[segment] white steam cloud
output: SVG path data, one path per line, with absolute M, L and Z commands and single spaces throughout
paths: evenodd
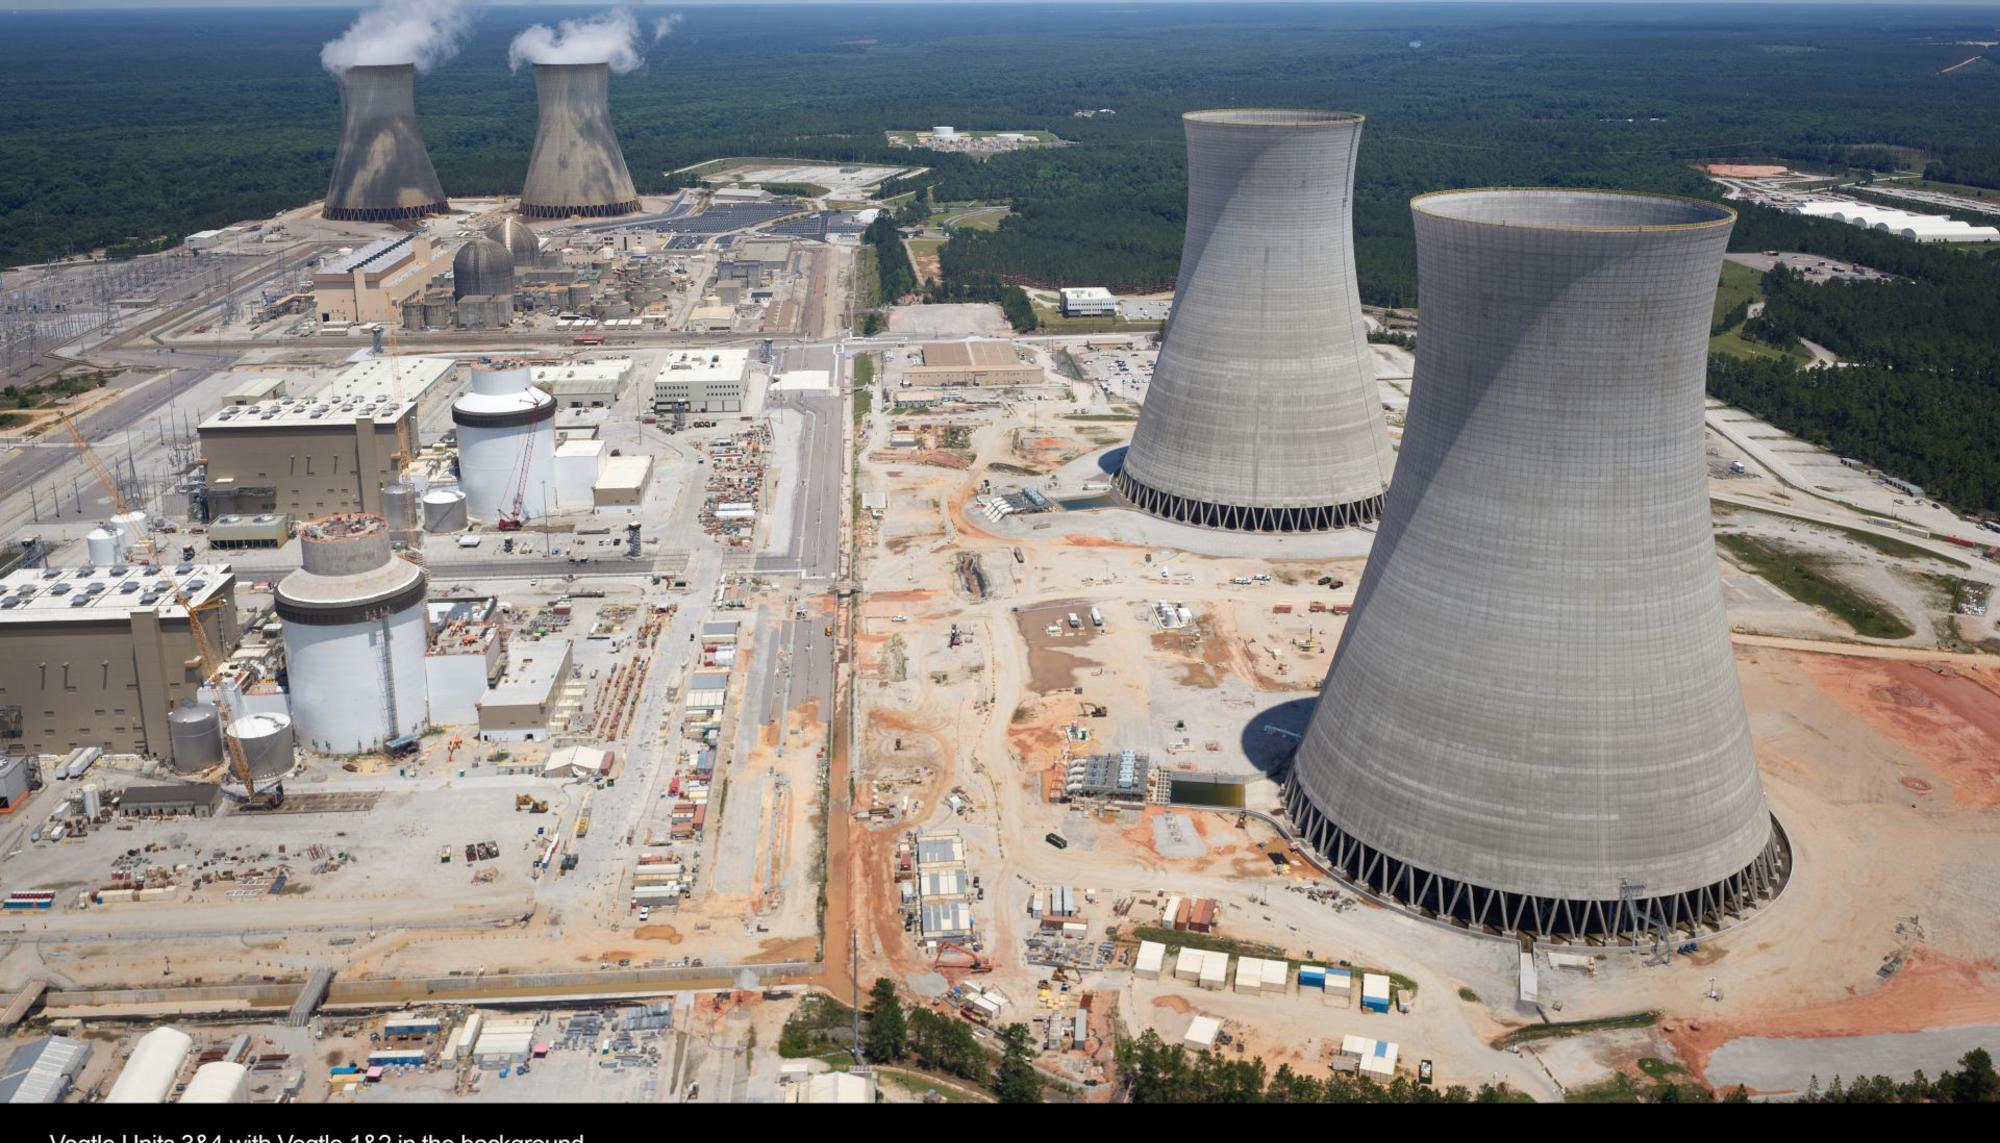
M 471 24 L 469 0 L 381 0 L 377 7 L 363 12 L 341 37 L 323 46 L 322 65 L 336 76 L 355 66 L 413 64 L 418 72 L 426 72 L 454 56 Z
M 509 49 L 509 67 L 516 71 L 524 64 L 563 64 L 608 63 L 613 72 L 623 74 L 644 65 L 644 54 L 638 21 L 629 9 L 620 7 L 590 18 L 560 21 L 555 28 L 540 24 L 530 26 L 514 38 Z M 668 36 L 682 20 L 679 12 L 653 21 L 653 42 Z

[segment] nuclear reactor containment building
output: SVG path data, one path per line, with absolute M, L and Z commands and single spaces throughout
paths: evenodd
M 1346 877 L 1411 908 L 1482 928 L 1562 940 L 1718 924 L 1778 891 L 1789 860 L 1761 788 L 1732 655 L 1712 535 L 1703 444 L 1704 372 L 1713 297 L 1734 213 L 1714 203 L 1597 191 L 1475 189 L 1415 199 L 1422 344 L 1396 477 L 1352 613 L 1287 784 L 1287 807 L 1301 834 Z
M 548 515 L 561 502 L 556 492 L 554 422 L 557 412 L 555 398 L 532 385 L 532 373 L 527 367 L 473 371 L 470 389 L 452 405 L 452 418 L 457 436 L 460 483 L 465 496 L 465 508 L 471 517 L 494 525 L 508 518 L 517 521 Z
M 1193 112 L 1183 116 L 1188 148 L 1187 230 L 1175 301 L 1146 400 L 1116 485 L 1142 511 L 1203 527 L 1259 532 L 1317 531 L 1376 519 L 1392 463 L 1361 314 L 1351 239 L 1354 164 L 1363 118 L 1338 112 L 1248 109 Z
M 627 214 L 639 209 L 639 201 L 609 116 L 609 64 L 533 64 L 539 107 L 538 129 L 520 202 L 520 213 L 534 218 L 605 217 Z
M 343 127 L 323 214 L 329 220 L 374 222 L 407 220 L 448 212 L 447 201 L 416 124 L 412 64 L 351 67 L 340 75 L 343 110 Z
M 425 658 L 427 641 L 424 612 L 427 577 L 422 567 L 393 555 L 387 520 L 377 515 L 349 514 L 314 521 L 301 528 L 302 567 L 281 580 L 275 591 L 275 611 L 282 622 L 294 726 L 250 725 L 242 719 L 228 730 L 249 748 L 254 738 L 274 759 L 289 748 L 293 730 L 301 743 L 320 753 L 345 754 L 379 749 L 393 739 L 419 732 L 428 722 Z

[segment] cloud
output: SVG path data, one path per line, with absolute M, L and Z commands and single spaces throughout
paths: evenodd
M 321 60 L 327 70 L 338 75 L 355 66 L 413 64 L 419 72 L 426 72 L 455 55 L 472 22 L 468 0 L 384 0 L 376 7 L 363 12 L 341 37 L 324 45 Z

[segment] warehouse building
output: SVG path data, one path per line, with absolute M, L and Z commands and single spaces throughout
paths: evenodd
M 748 395 L 749 351 L 742 349 L 708 349 L 675 352 L 663 365 L 654 381 L 653 406 L 656 412 L 672 412 L 677 406 L 692 414 L 741 412 Z
M 220 799 L 220 786 L 206 783 L 174 783 L 172 784 L 128 787 L 119 797 L 118 810 L 123 815 L 137 817 L 164 817 L 184 815 L 208 817 L 213 815 Z
M 513 661 L 502 680 L 486 692 L 477 703 L 480 738 L 485 741 L 540 741 L 549 737 L 551 717 L 564 684 L 572 675 L 572 644 L 567 640 L 545 640 L 537 642 L 514 642 L 508 652 Z
M 923 364 L 904 368 L 904 382 L 913 387 L 1041 385 L 1047 378 L 1041 366 L 1020 359 L 1011 343 L 997 340 L 967 340 L 969 341 L 928 343 L 921 346 Z
M 559 409 L 601 408 L 612 406 L 622 393 L 635 363 L 629 358 L 571 362 L 552 366 L 536 366 L 531 368 L 532 383 L 555 398 Z
M 402 469 L 397 457 L 407 442 L 415 442 L 422 415 L 446 395 L 454 361 L 439 357 L 374 358 L 351 367 L 315 396 L 227 406 L 198 425 L 204 467 L 203 490 L 208 515 L 284 513 L 307 520 L 348 512 L 382 512 L 381 488 L 394 482 Z
M 426 233 L 419 231 L 384 239 L 323 262 L 313 275 L 313 308 L 323 326 L 345 326 L 361 322 L 399 322 L 404 301 L 421 292 L 432 278 L 450 268 L 449 252 L 435 245 Z
M 184 592 L 200 613 L 209 642 L 222 657 L 233 651 L 237 629 L 235 578 L 226 565 L 182 564 L 169 568 L 128 567 L 20 569 L 0 579 L 0 746 L 41 754 L 64 754 L 79 747 L 96 746 L 108 752 L 170 756 L 169 714 L 182 698 L 194 699 L 202 681 L 199 655 L 186 610 L 175 600 L 175 590 Z
M 0 1104 L 51 1104 L 59 1102 L 71 1088 L 91 1057 L 92 1047 L 87 1042 L 60 1036 L 47 1036 L 22 1045 L 14 1051 L 0 1070 Z

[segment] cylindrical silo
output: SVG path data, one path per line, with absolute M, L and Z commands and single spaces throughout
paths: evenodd
M 342 515 L 314 521 L 300 529 L 303 566 L 278 583 L 274 607 L 283 624 L 293 722 L 301 745 L 327 755 L 377 750 L 388 740 L 422 730 L 428 720 L 424 666 L 427 639 L 423 605 L 428 581 L 422 567 L 393 555 L 386 520 L 376 515 Z
M 417 490 L 410 484 L 398 482 L 381 486 L 382 513 L 389 529 L 398 538 L 417 527 Z
M 438 488 L 426 493 L 423 499 L 423 513 L 425 530 L 432 533 L 447 534 L 464 530 L 468 526 L 467 499 L 463 492 L 455 488 Z
M 1180 523 L 1253 532 L 1317 531 L 1372 521 L 1378 517 L 1391 466 L 1386 429 L 1361 313 L 1352 243 L 1352 188 L 1363 119 L 1358 115 L 1304 110 L 1238 109 L 1185 114 L 1189 190 L 1185 239 L 1174 304 L 1138 423 L 1115 484 L 1137 508 Z
M 456 428 L 460 478 L 470 517 L 490 523 L 544 516 L 555 506 L 553 421 L 557 413 L 555 399 L 531 385 L 530 370 L 522 368 L 472 372 L 470 391 L 453 403 L 452 418 Z
M 223 751 L 218 715 L 215 708 L 184 699 L 169 715 L 169 727 L 172 752 L 171 766 L 177 773 L 190 774 L 207 769 L 221 760 Z
M 101 788 L 94 783 L 84 786 L 81 793 L 83 814 L 87 818 L 94 820 L 102 810 Z
M 228 1104 L 249 1102 L 250 1089 L 247 1066 L 241 1063 L 217 1060 L 200 1065 L 189 1081 L 179 1101 L 184 1104 Z
M 259 786 L 283 777 L 290 772 L 295 763 L 292 719 L 280 714 L 253 713 L 234 720 L 228 729 L 229 735 L 242 749 L 254 780 Z
M 134 510 L 112 516 L 109 522 L 109 527 L 120 535 L 120 561 L 129 558 L 134 547 L 147 538 L 148 532 L 146 513 Z
M 122 560 L 121 535 L 107 526 L 101 526 L 92 530 L 86 537 L 88 561 L 91 565 L 101 567 L 114 565 Z
M 539 111 L 538 127 L 521 198 L 520 213 L 533 218 L 594 217 L 616 216 L 638 211 L 640 204 L 610 118 L 608 63 L 533 64 Z
M 1733 659 L 1716 561 L 1703 443 L 1704 383 L 1712 303 L 1734 212 L 1714 203 L 1616 192 L 1548 189 L 1450 191 L 1414 200 L 1423 340 L 1396 477 L 1354 607 L 1287 785 L 1287 806 L 1302 834 L 1345 876 L 1408 907 L 1477 927 L 1562 940 L 1645 933 L 1660 924 L 1691 931 L 1751 908 L 1781 885 L 1789 861 L 1764 799 Z

